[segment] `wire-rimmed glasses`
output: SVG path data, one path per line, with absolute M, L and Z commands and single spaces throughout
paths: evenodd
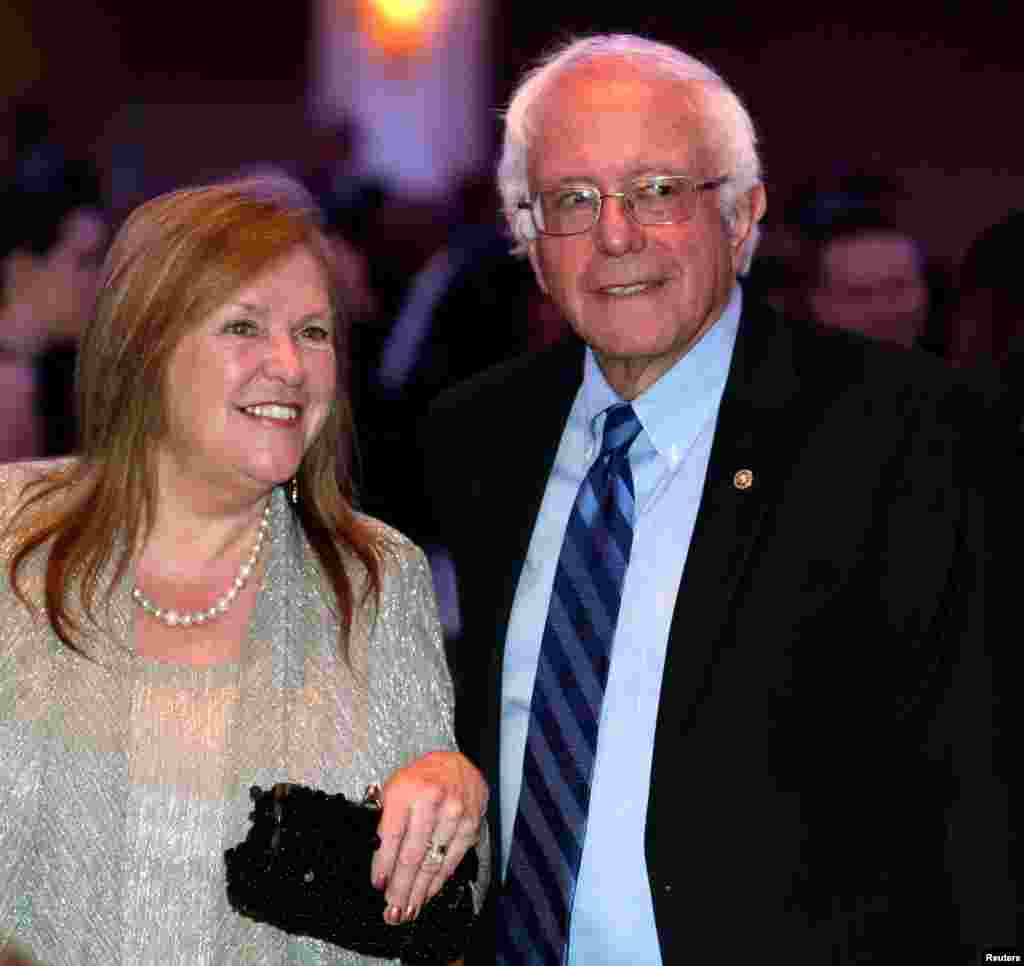
M 620 198 L 626 211 L 638 224 L 645 226 L 682 223 L 693 217 L 698 193 L 718 188 L 729 180 L 728 175 L 701 182 L 685 176 L 658 175 L 633 182 L 621 192 L 602 193 L 595 185 L 571 184 L 539 192 L 531 201 L 523 201 L 518 204 L 519 209 L 529 211 L 534 225 L 540 233 L 553 236 L 569 236 L 588 232 L 597 224 L 606 198 Z

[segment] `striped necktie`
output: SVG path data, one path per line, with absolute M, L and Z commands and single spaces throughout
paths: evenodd
M 520 795 L 513 831 L 506 880 L 498 906 L 498 963 L 504 966 L 559 966 L 565 961 L 573 899 L 582 855 L 601 709 L 620 604 L 623 578 L 629 561 L 634 522 L 634 488 L 627 452 L 642 428 L 630 404 L 619 403 L 607 410 L 601 453 L 582 482 L 570 516 L 556 570 L 531 702 Z

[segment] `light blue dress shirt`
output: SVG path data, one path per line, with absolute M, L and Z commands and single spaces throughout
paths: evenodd
M 628 453 L 635 483 L 636 521 L 601 717 L 586 837 L 572 915 L 568 966 L 599 966 L 629 962 L 632 966 L 661 966 L 644 851 L 644 836 L 656 718 L 670 623 L 703 488 L 719 406 L 735 342 L 741 308 L 741 290 L 737 285 L 719 321 L 664 375 L 632 403 L 643 429 Z M 510 618 L 502 683 L 500 796 L 503 860 L 507 864 L 518 801 L 532 690 L 554 574 L 570 512 L 579 486 L 600 451 L 605 409 L 619 400 L 588 348 L 582 384 L 568 418 L 528 550 Z

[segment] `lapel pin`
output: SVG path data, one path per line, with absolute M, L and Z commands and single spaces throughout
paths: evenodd
M 734 488 L 738 490 L 746 490 L 751 488 L 753 484 L 754 478 L 752 470 L 748 469 L 740 469 L 734 474 L 733 481 Z

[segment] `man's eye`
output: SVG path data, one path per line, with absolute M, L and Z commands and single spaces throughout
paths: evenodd
M 593 206 L 593 193 L 587 190 L 581 189 L 572 189 L 555 194 L 554 199 L 554 207 L 559 210 L 566 211 L 581 208 L 587 208 Z
M 637 185 L 633 190 L 634 196 L 639 199 L 648 200 L 663 200 L 673 198 L 683 193 L 685 189 L 682 183 L 674 181 L 652 181 Z

